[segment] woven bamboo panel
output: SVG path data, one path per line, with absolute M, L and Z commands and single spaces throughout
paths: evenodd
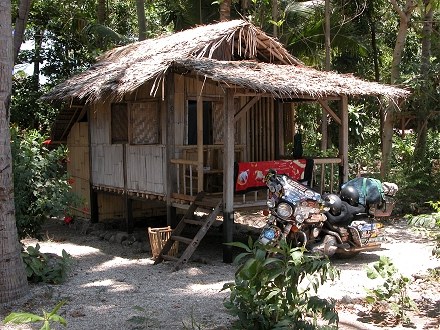
M 223 131 L 224 123 L 223 125 L 224 119 L 223 102 L 213 102 L 213 138 L 214 144 L 219 144 L 223 142 Z
M 160 116 L 159 109 L 160 111 L 160 106 L 158 102 L 140 102 L 136 103 L 130 103 L 131 123 L 131 144 L 156 144 L 160 142 Z

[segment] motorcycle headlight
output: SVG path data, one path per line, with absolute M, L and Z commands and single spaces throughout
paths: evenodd
M 286 203 L 280 203 L 277 208 L 277 214 L 282 218 L 288 218 L 293 214 L 293 210 L 292 206 Z
M 295 220 L 299 223 L 300 223 L 304 222 L 307 217 L 308 219 L 309 214 L 308 209 L 307 207 L 300 206 L 295 209 L 294 217 L 295 215 Z
M 266 203 L 268 208 L 274 208 L 275 206 L 275 201 L 272 197 L 271 199 L 268 199 Z

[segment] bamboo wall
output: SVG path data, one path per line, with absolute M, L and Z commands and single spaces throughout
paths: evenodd
M 276 134 L 275 129 L 274 100 L 271 98 L 261 98 L 247 114 L 247 121 L 249 136 L 249 161 L 258 161 L 271 160 L 275 159 L 275 136 Z
M 92 175 L 93 185 L 109 188 L 125 189 L 131 193 L 138 192 L 155 195 L 165 195 L 165 175 L 166 171 L 165 158 L 165 148 L 164 144 L 150 145 L 111 144 L 111 104 L 97 104 L 90 112 L 92 168 Z M 125 204 L 123 195 L 98 192 L 98 205 L 100 220 L 123 218 L 125 214 Z M 137 218 L 164 215 L 166 211 L 164 204 L 157 201 L 143 200 L 134 200 L 132 204 L 133 216 Z M 145 97 L 148 86 L 138 90 L 136 94 L 127 97 L 127 101 L 139 102 L 152 100 L 151 97 Z M 162 131 L 164 131 L 165 117 L 162 113 L 161 122 Z M 124 174 L 124 153 L 125 157 L 126 174 Z
M 151 86 L 146 85 L 141 87 L 134 93 L 125 97 L 125 101 L 138 103 L 156 101 L 161 108 L 160 122 L 161 128 L 160 144 L 149 145 L 111 144 L 111 103 L 97 104 L 90 112 L 90 129 L 92 163 L 91 174 L 93 185 L 121 189 L 125 189 L 131 193 L 135 192 L 162 196 L 166 195 L 166 175 L 167 171 L 165 138 L 166 134 L 166 102 L 161 98 L 162 88 L 159 88 L 159 95 L 154 99 L 149 96 Z M 273 98 L 261 98 L 248 110 L 236 118 L 235 131 L 235 143 L 245 147 L 240 152 L 238 161 L 257 161 L 275 159 L 276 143 L 275 120 L 275 108 Z M 174 115 L 174 128 L 176 148 L 175 158 L 184 157 L 187 132 L 187 108 L 188 100 L 197 100 L 201 92 L 202 100 L 213 102 L 213 136 L 214 144 L 223 144 L 223 113 L 224 91 L 219 85 L 208 80 L 200 80 L 192 77 L 175 74 Z M 123 201 L 117 198 L 108 198 L 109 202 L 100 199 L 101 203 L 109 204 L 103 212 L 113 216 L 123 215 Z M 235 103 L 236 113 L 250 101 L 254 96 L 241 96 L 236 98 Z M 222 157 L 213 157 L 217 160 L 212 168 L 222 169 Z M 223 154 L 220 149 L 219 155 Z
M 165 155 L 166 150 L 164 145 L 153 145 L 137 146 L 129 145 L 127 148 L 127 189 L 143 192 L 151 192 L 159 194 L 165 194 L 165 176 L 166 172 Z
M 84 122 L 74 124 L 68 136 L 67 140 L 68 154 L 67 171 L 71 179 L 72 185 L 72 191 L 81 197 L 84 202 L 83 207 L 81 207 L 77 210 L 72 210 L 72 215 L 77 216 L 83 216 L 90 217 L 90 207 L 89 164 L 88 130 L 88 123 Z
M 110 104 L 97 104 L 91 111 L 90 121 L 91 129 L 90 135 L 91 141 L 92 168 L 91 171 L 93 184 L 120 188 L 124 188 L 123 163 L 123 148 L 122 144 L 111 144 L 110 141 L 111 137 L 110 128 L 111 123 L 110 118 L 111 111 Z
M 155 145 L 134 145 L 110 144 L 110 138 L 111 134 L 110 129 L 111 118 L 110 117 L 111 111 L 110 104 L 97 106 L 92 113 L 91 123 L 92 127 L 91 134 L 92 162 L 92 176 L 94 185 L 98 185 L 124 189 L 124 148 L 126 148 L 125 152 L 127 172 L 127 177 L 126 188 L 130 190 L 163 195 L 165 193 L 164 186 L 164 174 L 166 170 L 164 159 L 165 159 L 165 147 L 163 144 Z
M 276 129 L 275 102 L 272 97 L 261 97 L 245 114 L 241 114 L 236 118 L 235 131 L 235 143 L 239 145 L 245 145 L 245 149 L 241 156 L 241 161 L 259 161 L 275 159 L 277 135 Z M 216 84 L 208 80 L 204 81 L 199 81 L 194 78 L 175 75 L 175 101 L 176 145 L 184 145 L 186 137 L 186 104 L 188 99 L 196 100 L 200 92 L 201 86 L 203 86 L 202 95 L 202 100 L 208 100 L 213 102 L 213 111 L 214 125 L 213 130 L 214 144 L 223 144 L 223 104 L 224 90 Z M 241 96 L 236 98 L 235 103 L 235 112 L 237 113 L 254 96 Z M 286 122 L 288 138 L 286 142 L 291 141 L 291 138 L 289 118 L 285 117 L 283 122 Z M 290 105 L 284 105 L 285 110 L 284 113 L 290 113 Z M 175 156 L 180 158 L 182 153 Z

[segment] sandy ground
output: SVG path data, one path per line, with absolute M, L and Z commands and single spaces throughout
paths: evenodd
M 91 234 L 86 235 L 55 220 L 47 227 L 46 240 L 40 241 L 41 251 L 60 254 L 63 249 L 73 256 L 75 261 L 67 281 L 61 285 L 31 284 L 28 295 L 18 301 L 0 306 L 0 319 L 12 311 L 26 311 L 41 314 L 41 310 L 50 311 L 61 299 L 68 302 L 59 311 L 67 321 L 67 329 L 79 330 L 89 329 L 230 329 L 233 319 L 223 306 L 224 299 L 228 297 L 228 292 L 220 291 L 224 283 L 233 281 L 236 265 L 222 263 L 221 232 L 215 229 L 211 230 L 201 243 L 192 260 L 181 271 L 173 272 L 171 263 L 165 262 L 154 266 L 150 253 L 141 253 L 132 248 L 109 242 Z M 340 329 L 404 329 L 401 325 L 391 325 L 369 317 L 367 308 L 363 302 L 366 286 L 371 288 L 378 284 L 366 277 L 366 267 L 377 261 L 381 255 L 390 256 L 401 273 L 412 278 L 410 294 L 417 302 L 420 311 L 410 315 L 416 329 L 440 329 L 440 283 L 426 280 L 427 269 L 440 266 L 440 260 L 433 258 L 431 254 L 433 243 L 424 234 L 407 228 L 403 221 L 387 225 L 386 230 L 389 238 L 379 251 L 363 253 L 351 260 L 332 260 L 333 264 L 342 271 L 340 279 L 332 283 L 326 283 L 319 291 L 320 297 L 336 298 L 340 320 Z M 260 227 L 265 221 L 253 214 L 237 216 L 237 221 Z M 16 325 L 0 325 L 1 329 L 38 329 L 42 326 Z M 25 244 L 36 245 L 36 240 L 27 240 Z M 60 325 L 54 329 L 63 329 Z

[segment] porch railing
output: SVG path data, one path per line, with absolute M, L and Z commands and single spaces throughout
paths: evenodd
M 179 146 L 182 158 L 178 159 L 172 159 L 171 163 L 176 165 L 177 195 L 184 199 L 186 198 L 190 199 L 197 194 L 197 190 L 199 185 L 203 186 L 205 191 L 214 192 L 212 191 L 220 192 L 222 191 L 223 161 L 223 155 L 224 145 L 205 145 L 203 148 L 203 175 L 199 175 L 198 170 L 199 163 L 197 158 L 198 154 L 196 146 Z M 238 161 L 243 161 L 244 145 L 235 145 L 235 159 Z
M 176 165 L 177 177 L 177 183 L 176 181 L 177 187 L 176 192 L 179 196 L 182 195 L 182 197 L 187 196 L 191 197 L 195 195 L 198 184 L 193 180 L 198 177 L 194 176 L 197 172 L 198 162 L 196 161 L 181 159 L 172 159 L 171 163 Z
M 185 200 L 192 200 L 197 193 L 198 184 L 198 180 L 204 180 L 203 183 L 205 190 L 209 190 L 209 184 L 213 184 L 210 180 L 217 178 L 218 183 L 216 192 L 222 193 L 221 189 L 223 173 L 222 169 L 214 169 L 210 167 L 204 167 L 202 177 L 197 174 L 198 163 L 196 160 L 180 159 L 172 159 L 170 162 L 176 166 L 176 191 L 174 195 L 180 199 Z M 340 182 L 339 170 L 340 158 L 315 158 L 312 176 L 310 183 L 310 187 L 321 193 L 328 192 L 334 192 L 338 190 Z M 240 199 L 240 204 L 247 204 L 245 193 Z M 255 198 L 256 194 L 251 194 L 252 204 L 255 203 Z
M 341 164 L 341 158 L 314 158 L 314 168 L 312 174 L 312 178 L 310 183 L 310 187 L 316 190 L 321 193 L 328 192 L 332 193 L 339 190 L 340 181 L 339 168 L 339 164 Z

